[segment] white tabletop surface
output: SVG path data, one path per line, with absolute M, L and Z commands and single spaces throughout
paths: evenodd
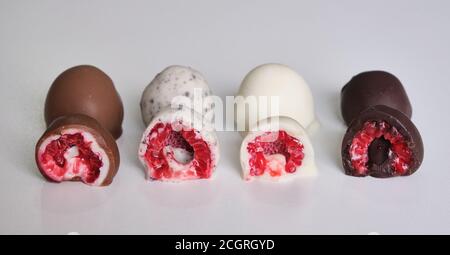
M 450 134 L 449 130 L 450 90 L 450 1 L 442 1 L 180 1 L 0 1 L 0 110 L 2 122 L 0 129 L 0 234 L 66 234 L 72 232 L 84 234 L 366 234 L 375 232 L 381 234 L 450 234 Z M 213 91 L 219 96 L 234 95 L 245 74 L 254 66 L 267 62 L 277 62 L 289 65 L 300 73 L 310 85 L 314 96 L 317 115 L 322 125 L 312 140 L 315 150 L 319 176 L 312 180 L 298 180 L 288 183 L 245 182 L 241 179 L 238 151 L 242 137 L 236 132 L 218 132 L 222 153 L 215 180 L 171 184 L 145 181 L 143 168 L 137 158 L 137 148 L 144 126 L 140 117 L 139 103 L 141 92 L 156 73 L 171 64 L 189 65 L 201 71 L 207 78 Z M 34 160 L 34 145 L 44 130 L 43 107 L 47 91 L 54 78 L 65 69 L 78 64 L 94 64 L 111 76 L 122 98 L 125 107 L 124 132 L 118 143 L 121 155 L 120 169 L 112 185 L 105 188 L 96 188 L 78 183 L 49 184 L 39 173 Z M 343 174 L 339 153 L 340 143 L 346 128 L 340 116 L 339 95 L 341 87 L 356 73 L 375 69 L 391 71 L 403 81 L 413 106 L 413 121 L 421 132 L 425 147 L 425 158 L 420 170 L 410 177 L 383 179 L 350 177 Z

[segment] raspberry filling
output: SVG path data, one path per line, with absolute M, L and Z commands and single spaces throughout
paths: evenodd
M 383 164 L 385 160 L 390 160 L 390 165 L 397 174 L 401 175 L 406 173 L 412 161 L 412 153 L 408 146 L 406 141 L 400 132 L 393 126 L 384 121 L 367 121 L 364 124 L 362 129 L 353 138 L 349 151 L 351 162 L 353 167 L 357 172 L 359 174 L 365 174 L 368 170 L 370 164 L 374 164 L 378 165 Z M 383 157 L 372 155 L 369 151 L 371 146 L 376 146 L 381 150 L 384 155 Z
M 174 131 L 171 124 L 157 123 L 151 130 L 148 136 L 145 157 L 150 170 L 150 178 L 158 180 L 165 179 L 197 179 L 210 178 L 212 171 L 212 162 L 210 149 L 208 145 L 201 137 L 198 131 L 193 129 Z
M 274 132 L 267 132 L 262 135 L 256 137 L 252 142 L 248 143 L 247 148 L 249 154 L 250 176 L 262 176 L 266 171 L 273 177 L 281 176 L 283 172 L 290 173 L 294 173 L 299 166 L 301 166 L 304 155 L 303 151 L 304 145 L 297 139 L 287 134 L 284 130 Z
M 81 179 L 84 182 L 90 184 L 95 182 L 100 174 L 100 169 L 103 165 L 101 157 L 91 150 L 91 146 L 92 142 L 86 141 L 81 133 L 76 133 L 74 134 L 65 134 L 52 141 L 46 146 L 44 151 L 40 156 L 41 164 L 47 176 L 51 179 L 56 181 Z

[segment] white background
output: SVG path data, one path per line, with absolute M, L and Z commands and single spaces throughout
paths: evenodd
M 1 116 L 0 143 L 0 233 L 104 234 L 108 233 L 147 234 L 365 234 L 372 232 L 383 234 L 450 234 L 450 159 L 449 155 L 450 35 L 450 1 L 156 1 L 8 1 L 0 0 L 0 110 Z M 238 133 L 219 132 L 222 154 L 215 180 L 170 184 L 145 181 L 143 169 L 137 158 L 137 147 L 144 128 L 140 116 L 139 103 L 141 92 L 156 73 L 171 64 L 189 65 L 201 71 L 206 77 L 215 93 L 223 97 L 235 93 L 244 75 L 252 68 L 266 62 L 278 62 L 288 64 L 302 75 L 310 85 L 315 98 L 316 112 L 323 126 L 312 139 L 320 176 L 313 180 L 298 180 L 287 184 L 254 182 L 248 184 L 241 179 L 238 154 L 241 138 Z M 121 167 L 112 185 L 105 188 L 95 188 L 79 183 L 54 184 L 46 182 L 38 172 L 34 159 L 34 145 L 44 130 L 43 108 L 46 93 L 54 78 L 65 69 L 78 64 L 94 64 L 111 76 L 122 98 L 125 107 L 124 132 L 118 143 L 121 154 Z M 413 106 L 413 121 L 421 132 L 425 147 L 425 159 L 419 171 L 410 177 L 383 179 L 350 177 L 343 174 L 339 154 L 340 143 L 346 128 L 340 116 L 339 95 L 341 87 L 356 73 L 375 69 L 391 71 L 403 81 Z

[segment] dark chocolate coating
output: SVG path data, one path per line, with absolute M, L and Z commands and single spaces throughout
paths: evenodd
M 87 115 L 95 119 L 112 134 L 115 139 L 119 138 L 122 132 L 123 110 L 123 105 L 119 95 L 116 90 L 112 81 L 109 76 L 99 69 L 93 66 L 85 65 L 70 68 L 59 75 L 55 80 L 49 89 L 45 103 L 45 119 L 48 126 L 55 119 L 61 116 L 76 114 L 82 114 Z
M 403 86 L 398 78 L 388 72 L 382 71 L 367 71 L 359 74 L 353 77 L 341 90 L 341 111 L 343 118 L 347 125 L 363 111 L 371 106 L 380 105 L 385 105 L 400 111 L 410 118 L 412 115 L 412 108 L 410 102 Z
M 53 135 L 60 135 L 63 130 L 73 128 L 83 130 L 90 133 L 95 139 L 98 145 L 104 150 L 108 157 L 109 161 L 109 167 L 108 174 L 101 186 L 105 186 L 111 184 L 112 181 L 118 170 L 120 163 L 120 154 L 115 140 L 108 130 L 104 128 L 94 119 L 88 116 L 79 114 L 75 114 L 67 116 L 62 116 L 54 120 L 48 127 L 37 143 L 35 149 L 35 156 L 36 162 L 42 175 L 51 181 L 46 175 L 44 170 L 40 166 L 38 156 L 38 151 L 41 144 L 43 142 L 49 137 Z
M 424 152 L 423 143 L 419 132 L 408 116 L 397 110 L 383 105 L 379 105 L 368 108 L 361 113 L 351 122 L 342 142 L 341 153 L 343 166 L 347 175 L 358 176 L 362 176 L 371 175 L 369 176 L 384 178 L 398 175 L 391 166 L 391 161 L 386 159 L 388 159 L 389 143 L 382 138 L 375 139 L 371 144 L 368 151 L 369 157 L 368 169 L 367 173 L 360 175 L 353 169 L 349 153 L 349 149 L 355 134 L 361 130 L 365 122 L 370 121 L 384 121 L 396 128 L 406 141 L 408 147 L 412 153 L 412 162 L 408 170 L 404 175 L 409 175 L 415 172 L 420 166 L 423 160 Z

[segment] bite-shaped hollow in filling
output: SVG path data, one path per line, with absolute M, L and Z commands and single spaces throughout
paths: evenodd
M 397 129 L 397 128 L 384 121 L 366 121 L 363 125 L 362 129 L 355 134 L 351 142 L 348 153 L 349 153 L 351 164 L 355 172 L 354 175 L 364 176 L 368 174 L 369 170 L 376 172 L 377 168 L 389 168 L 393 175 L 404 175 L 408 173 L 413 160 L 411 149 L 408 147 L 408 143 L 402 134 Z
M 211 177 L 214 166 L 213 157 L 209 143 L 202 137 L 201 132 L 193 128 L 183 127 L 181 123 L 167 123 L 159 122 L 154 125 L 146 137 L 144 137 L 144 149 L 141 153 L 141 161 L 146 165 L 148 177 L 153 180 L 170 181 L 177 181 L 197 179 L 206 179 Z
M 105 151 L 98 144 L 92 134 L 83 130 L 77 129 L 67 129 L 59 135 L 54 134 L 43 140 L 38 150 L 37 156 L 39 167 L 44 176 L 51 180 L 56 182 L 67 181 L 81 181 L 89 185 L 98 186 L 102 185 L 108 174 L 109 168 L 109 160 Z
M 247 146 L 249 173 L 246 179 L 251 179 L 252 177 L 266 175 L 273 177 L 278 177 L 295 173 L 302 164 L 304 157 L 304 146 L 300 140 L 290 135 L 284 130 L 272 132 L 266 132 L 258 136 L 248 143 Z

